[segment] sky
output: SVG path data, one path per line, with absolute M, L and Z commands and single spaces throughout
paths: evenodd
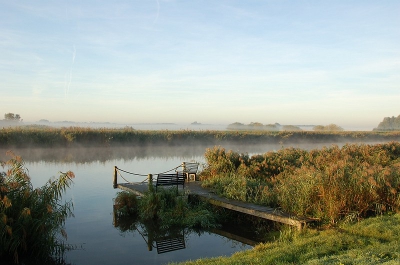
M 344 128 L 373 129 L 385 117 L 400 116 L 400 1 L 343 0 L 291 0 L 245 0 L 198 0 L 127 0 L 105 1 L 101 0 L 39 1 L 0 0 L 0 112 L 19 114 L 26 123 L 45 119 L 53 122 L 60 121 L 130 123 L 187 123 L 222 124 L 259 122 L 264 124 L 321 125 L 336 124 Z

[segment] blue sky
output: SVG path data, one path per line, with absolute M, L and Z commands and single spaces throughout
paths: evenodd
M 386 116 L 399 116 L 400 109 L 400 1 L 312 1 L 280 1 L 276 0 L 254 1 L 195 1 L 161 0 L 131 1 L 0 1 L 0 87 L 1 91 L 0 110 L 4 113 L 19 113 L 25 122 L 46 119 L 52 121 L 113 122 L 120 123 L 190 123 L 194 121 L 212 124 L 248 123 L 252 122 L 290 124 L 337 124 L 345 128 L 375 128 Z

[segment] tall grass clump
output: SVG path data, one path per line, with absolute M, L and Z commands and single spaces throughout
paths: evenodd
M 63 259 L 63 253 L 68 247 L 61 239 L 67 237 L 64 227 L 65 219 L 72 215 L 72 202 L 62 202 L 62 195 L 71 184 L 74 177 L 73 172 L 61 173 L 58 179 L 51 179 L 42 187 L 34 189 L 32 185 L 23 161 L 20 157 L 14 156 L 9 160 L 1 165 L 8 170 L 0 174 L 0 259 L 5 262 L 16 263 L 28 263 L 26 262 L 47 264 L 58 263 Z
M 368 216 L 400 211 L 400 142 L 391 142 L 386 144 L 368 145 L 348 144 L 341 148 L 337 146 L 327 147 L 320 150 L 305 151 L 298 149 L 290 148 L 251 157 L 244 154 L 239 154 L 216 147 L 207 150 L 205 156 L 208 166 L 202 173 L 203 185 L 213 189 L 218 193 L 229 198 L 262 204 L 283 209 L 285 211 L 301 216 L 320 219 L 324 223 L 334 224 L 339 221 L 356 219 Z

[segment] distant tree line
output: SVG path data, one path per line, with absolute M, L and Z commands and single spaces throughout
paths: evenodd
M 247 130 L 268 131 L 302 131 L 302 130 L 299 126 L 291 125 L 282 125 L 278 123 L 265 125 L 261 123 L 257 122 L 250 122 L 252 123 L 246 125 L 242 123 L 236 122 L 235 123 L 229 124 L 227 127 L 228 130 Z M 325 126 L 321 125 L 314 126 L 313 129 L 315 131 L 341 131 L 345 130 L 341 127 L 335 124 L 330 124 Z
M 385 117 L 382 122 L 380 122 L 377 128 L 374 128 L 374 131 L 391 131 L 400 130 L 400 115 L 396 117 L 392 116 L 393 117 Z
M 228 130 L 247 130 L 268 131 L 301 131 L 303 130 L 299 127 L 291 125 L 282 125 L 278 123 L 272 124 L 267 124 L 265 125 L 261 123 L 257 122 L 250 122 L 252 123 L 246 125 L 242 123 L 236 122 L 235 123 L 229 124 L 227 127 Z

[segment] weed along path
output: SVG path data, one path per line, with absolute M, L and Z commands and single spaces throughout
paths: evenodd
M 194 181 L 190 182 L 185 182 L 184 189 L 188 195 L 206 201 L 211 204 L 228 209 L 250 215 L 261 218 L 294 226 L 299 230 L 305 227 L 308 222 L 312 222 L 314 220 L 302 218 L 283 212 L 278 209 L 268 207 L 240 201 L 224 198 L 219 196 L 208 189 L 203 188 L 201 185 L 201 181 Z M 148 183 L 120 183 L 113 187 L 132 192 L 141 197 L 149 188 Z M 180 186 L 179 189 L 183 189 Z

